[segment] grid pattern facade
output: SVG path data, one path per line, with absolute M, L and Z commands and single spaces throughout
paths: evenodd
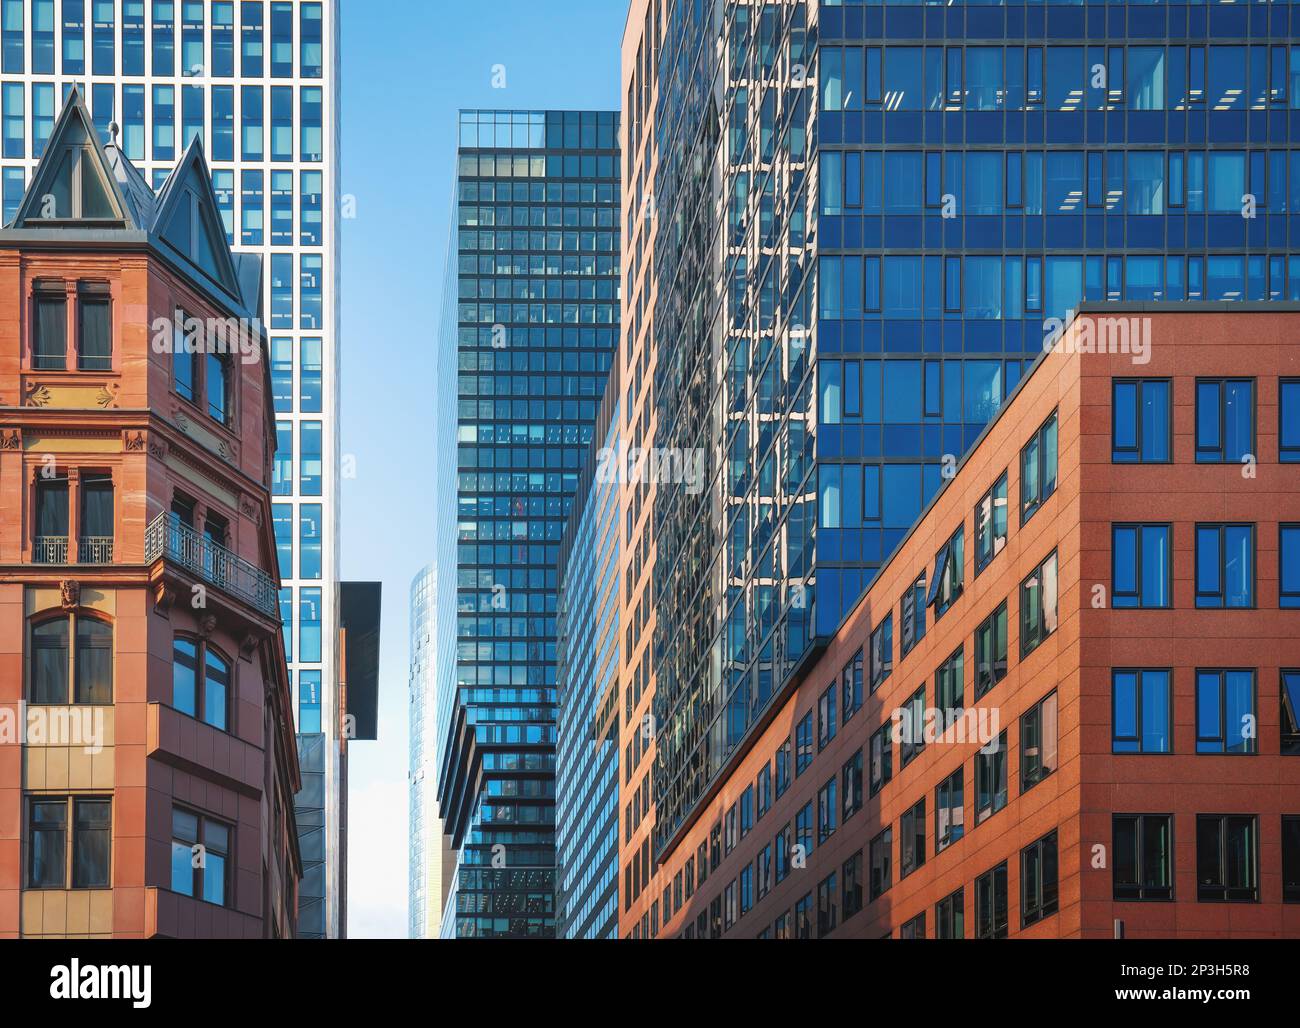
M 157 190 L 193 138 L 201 136 L 229 241 L 237 250 L 261 253 L 278 442 L 273 475 L 273 514 L 283 588 L 280 596 L 306 785 L 296 801 L 306 871 L 301 890 L 300 935 L 335 936 L 340 932 L 339 872 L 338 771 L 335 697 L 336 623 L 337 303 L 338 2 L 197 0 L 6 0 L 0 4 L 0 199 L 6 224 L 13 218 L 66 97 L 74 86 L 81 90 L 104 142 L 113 138 Z
M 444 919 L 444 936 L 554 936 L 555 856 L 556 630 L 559 548 L 617 343 L 619 270 L 617 116 L 614 112 L 527 112 L 465 111 L 460 116 L 457 186 L 455 353 L 458 361 L 456 561 L 456 695 L 447 715 L 464 719 L 466 734 L 449 734 L 443 757 L 442 810 L 459 849 L 452 918 Z
M 718 455 L 699 497 L 661 490 L 656 501 L 656 841 L 668 847 L 800 662 L 829 637 L 953 466 L 1015 387 L 1054 323 L 1087 300 L 1285 300 L 1300 294 L 1293 228 L 1300 96 L 1289 4 L 821 4 L 790 2 L 662 5 L 648 21 L 654 55 L 628 99 L 653 91 L 657 171 L 641 189 L 654 200 L 657 335 L 674 343 L 656 362 L 657 445 Z

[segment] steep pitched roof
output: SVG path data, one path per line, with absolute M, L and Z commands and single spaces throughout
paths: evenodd
M 13 223 L 14 228 L 48 228 L 74 223 L 99 228 L 147 229 L 148 224 L 137 219 L 123 191 L 78 90 L 74 87 L 49 139 L 43 155 Z

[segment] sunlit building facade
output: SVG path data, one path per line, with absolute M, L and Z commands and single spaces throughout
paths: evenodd
M 103 142 L 116 141 L 156 191 L 193 138 L 202 138 L 228 240 L 237 251 L 261 254 L 277 433 L 272 513 L 283 585 L 279 600 L 292 676 L 304 786 L 296 801 L 304 864 L 299 931 L 305 937 L 336 937 L 343 933 L 340 805 L 341 753 L 337 639 L 337 424 L 338 68 L 338 2 L 303 0 L 10 0 L 0 4 L 0 197 L 6 224 L 12 219 L 72 85 L 81 89 Z

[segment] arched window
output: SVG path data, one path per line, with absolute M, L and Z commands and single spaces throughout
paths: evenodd
M 228 707 L 231 679 L 231 666 L 228 660 L 205 643 L 183 636 L 176 636 L 174 640 L 173 665 L 173 706 L 178 710 L 223 731 L 228 728 Z
M 29 672 L 29 702 L 39 705 L 61 705 L 70 704 L 103 705 L 113 703 L 113 668 L 112 627 L 108 622 L 83 614 L 71 614 L 40 620 L 32 624 Z

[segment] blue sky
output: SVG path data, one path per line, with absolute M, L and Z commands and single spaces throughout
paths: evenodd
M 341 451 L 356 461 L 356 479 L 342 482 L 342 578 L 383 581 L 379 741 L 351 746 L 349 934 L 353 937 L 405 937 L 407 876 L 408 656 L 408 597 L 411 578 L 433 557 L 433 415 L 435 391 L 455 384 L 434 381 L 434 353 L 452 205 L 457 111 L 461 108 L 540 109 L 618 109 L 619 50 L 627 7 L 625 0 L 498 0 L 476 4 L 421 0 L 342 0 L 342 194 L 356 197 L 356 219 L 342 222 L 342 426 Z M 505 67 L 506 89 L 492 88 L 494 65 Z

